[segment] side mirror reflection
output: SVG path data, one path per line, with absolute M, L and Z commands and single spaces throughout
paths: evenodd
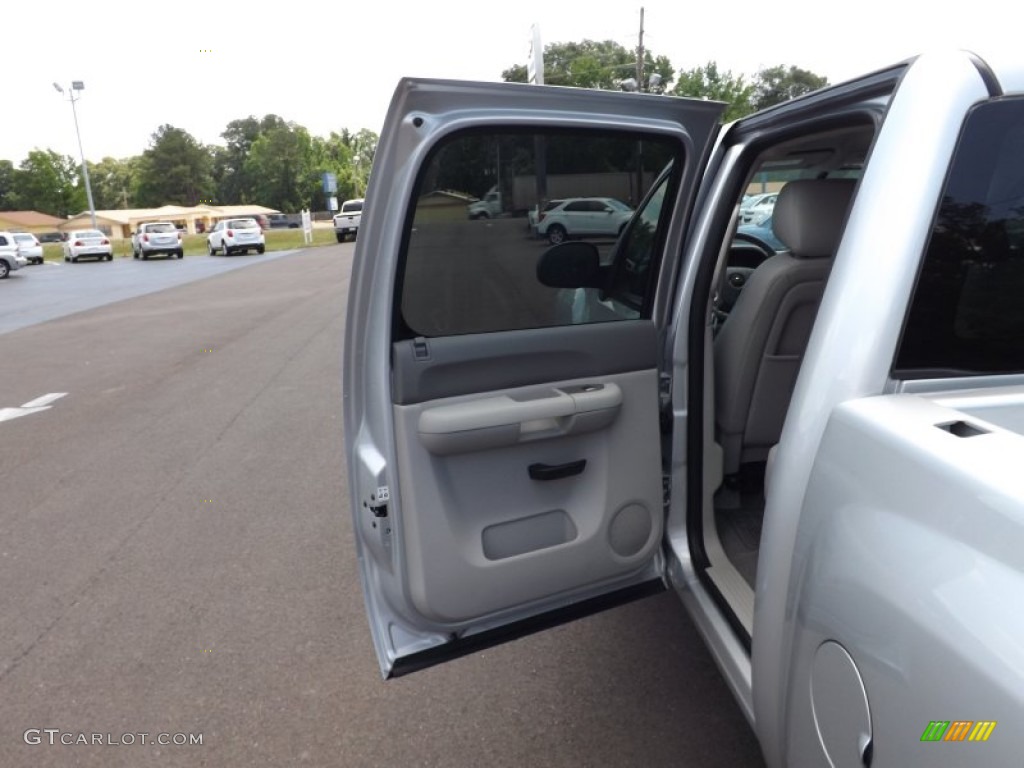
M 590 242 L 571 241 L 554 246 L 546 250 L 539 259 L 536 272 L 538 281 L 546 286 L 556 288 L 603 288 L 606 282 L 607 270 L 600 265 L 600 259 L 597 247 Z

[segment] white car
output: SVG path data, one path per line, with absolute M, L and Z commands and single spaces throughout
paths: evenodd
M 0 279 L 4 279 L 8 277 L 11 271 L 15 271 L 28 264 L 25 257 L 19 254 L 19 250 L 13 234 L 9 232 L 0 232 Z
M 109 238 L 102 231 L 89 229 L 91 230 L 77 230 L 69 232 L 63 243 L 63 257 L 65 262 L 76 262 L 82 258 L 112 261 L 113 257 L 113 247 Z
M 25 258 L 28 264 L 42 264 L 44 260 L 43 247 L 37 237 L 33 233 L 14 232 L 12 234 L 17 246 L 18 253 Z
M 631 218 L 634 212 L 628 205 L 614 198 L 606 197 L 578 197 L 562 200 L 538 216 L 537 234 L 548 239 L 553 244 L 559 244 L 568 239 L 576 238 L 608 236 L 617 237 Z
M 540 203 L 529 209 L 527 216 L 528 220 L 528 229 L 536 236 L 538 226 L 543 217 L 550 211 L 564 202 L 564 200 L 558 199 L 554 199 L 546 202 L 541 210 Z
M 775 202 L 778 196 L 777 192 L 772 193 L 765 193 L 753 196 L 740 205 L 740 224 L 761 224 L 773 211 Z
M 140 224 L 131 239 L 133 258 L 146 260 L 151 256 L 159 254 L 165 254 L 171 257 L 183 258 L 184 253 L 183 242 L 183 236 L 173 222 L 149 222 Z
M 357 235 L 364 205 L 364 199 L 354 199 L 343 202 L 340 212 L 333 217 L 333 225 L 336 236 L 337 242 L 342 243 L 350 233 L 354 239 Z
M 265 252 L 265 238 L 262 230 L 255 218 L 239 218 L 219 221 L 207 236 L 209 255 L 213 256 L 219 251 L 228 256 L 234 253 L 245 253 L 252 249 L 261 254 Z

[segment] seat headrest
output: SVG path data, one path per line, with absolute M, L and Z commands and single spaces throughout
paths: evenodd
M 837 247 L 856 182 L 852 179 L 806 179 L 789 181 L 779 193 L 773 211 L 773 230 L 777 237 L 789 247 L 794 257 L 815 258 L 833 256 Z

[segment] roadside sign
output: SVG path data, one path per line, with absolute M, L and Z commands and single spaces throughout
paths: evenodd
M 310 211 L 304 208 L 301 212 L 301 219 L 305 245 L 306 244 L 312 244 L 312 220 Z

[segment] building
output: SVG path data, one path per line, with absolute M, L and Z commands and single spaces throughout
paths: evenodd
M 113 239 L 129 238 L 141 223 L 163 221 L 170 222 L 192 234 L 208 231 L 220 219 L 244 216 L 265 216 L 278 210 L 256 205 L 240 205 L 218 206 L 207 205 L 191 206 L 166 205 L 158 208 L 147 209 L 96 210 L 96 226 Z M 55 228 L 62 232 L 93 228 L 89 210 L 65 220 L 56 219 L 59 225 Z
M 63 224 L 65 220 L 51 215 L 35 211 L 0 211 L 0 230 L 5 231 L 30 232 L 37 235 L 45 233 L 58 231 L 59 226 Z

